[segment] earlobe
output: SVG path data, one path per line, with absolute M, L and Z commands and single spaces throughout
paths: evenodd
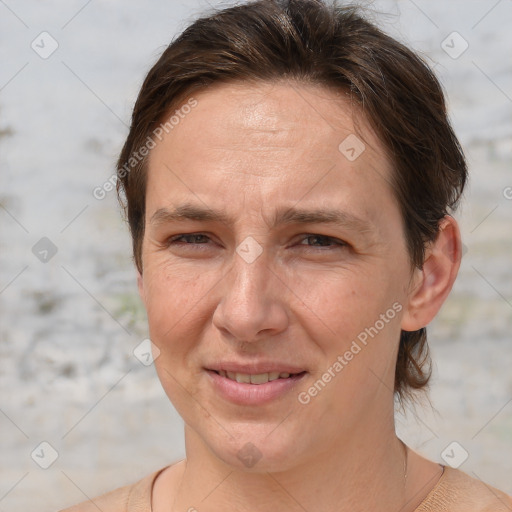
M 426 326 L 437 314 L 452 288 L 460 266 L 462 246 L 458 224 L 452 217 L 447 215 L 441 220 L 437 237 L 427 248 L 423 268 L 416 270 L 411 283 L 407 305 L 402 320 L 401 329 L 407 331 L 414 331 Z

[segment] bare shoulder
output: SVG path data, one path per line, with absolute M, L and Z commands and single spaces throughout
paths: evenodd
M 98 512 L 98 510 L 105 512 L 124 512 L 128 510 L 127 506 L 133 485 L 129 485 L 117 489 L 97 497 L 65 509 L 59 512 Z
M 103 512 L 151 512 L 151 494 L 154 483 L 159 474 L 167 468 L 163 468 L 148 475 L 135 483 L 118 488 L 100 496 L 62 510 L 59 512 L 98 512 L 99 509 Z
M 417 507 L 416 512 L 431 512 L 435 511 L 452 512 L 512 512 L 512 497 L 504 492 L 493 487 L 484 482 L 465 473 L 447 466 L 443 475 L 439 482 L 418 508 Z

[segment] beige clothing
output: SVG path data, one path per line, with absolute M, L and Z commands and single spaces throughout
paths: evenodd
M 471 477 L 459 470 L 446 466 L 443 473 L 438 482 L 414 512 L 512 512 L 512 497 Z M 153 485 L 157 477 L 166 467 L 151 474 L 134 484 L 120 488 L 94 499 L 64 510 L 62 512 L 112 512 L 151 512 L 151 500 Z

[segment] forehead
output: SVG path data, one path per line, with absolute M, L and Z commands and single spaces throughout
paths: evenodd
M 198 105 L 192 110 L 187 107 L 187 113 L 171 117 L 178 125 L 171 126 L 166 138 L 174 140 L 176 146 L 193 142 L 198 149 L 205 142 L 220 149 L 228 144 L 230 150 L 269 152 L 274 149 L 295 145 L 297 149 L 312 150 L 320 143 L 325 148 L 338 150 L 337 140 L 351 134 L 365 140 L 372 146 L 382 149 L 377 138 L 372 132 L 359 107 L 352 102 L 347 92 L 314 84 L 298 83 L 294 81 L 258 82 L 241 82 L 219 83 L 202 90 L 192 96 Z M 179 113 L 183 108 L 183 100 L 175 112 Z
M 217 84 L 192 96 L 196 103 L 193 108 L 184 109 L 174 117 L 179 120 L 150 153 L 148 169 L 148 207 L 154 210 L 159 207 L 156 203 L 172 201 L 169 195 L 182 196 L 194 194 L 212 201 L 225 208 L 234 206 L 226 202 L 226 193 L 212 198 L 211 189 L 228 192 L 230 186 L 234 193 L 244 192 L 244 201 L 275 202 L 307 201 L 307 194 L 313 201 L 334 199 L 345 203 L 351 194 L 358 194 L 362 209 L 368 209 L 375 200 L 364 200 L 380 189 L 383 195 L 391 196 L 391 166 L 385 154 L 385 150 L 358 109 L 343 91 L 336 91 L 317 85 L 299 84 L 295 82 L 263 83 L 237 83 Z

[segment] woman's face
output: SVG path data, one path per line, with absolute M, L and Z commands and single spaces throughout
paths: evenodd
M 276 470 L 289 468 L 352 437 L 357 429 L 377 428 L 392 415 L 395 364 L 402 317 L 406 313 L 411 274 L 401 216 L 390 185 L 391 166 L 380 143 L 360 118 L 356 132 L 348 99 L 318 86 L 257 84 L 221 84 L 195 95 L 193 105 L 178 112 L 170 130 L 151 152 L 149 160 L 142 276 L 138 284 L 147 310 L 151 339 L 161 352 L 154 362 L 164 389 L 186 423 L 216 456 L 234 467 Z

